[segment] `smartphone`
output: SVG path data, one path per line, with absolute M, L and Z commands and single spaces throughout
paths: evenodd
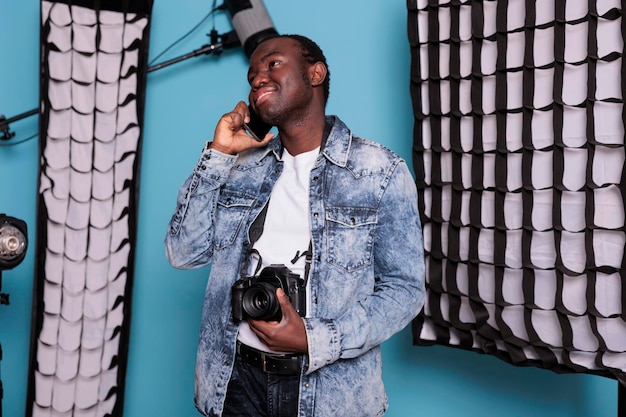
M 273 126 L 262 121 L 260 117 L 254 111 L 250 105 L 248 107 L 250 115 L 250 121 L 247 123 L 243 123 L 243 127 L 246 132 L 257 141 L 262 141 L 265 136 Z

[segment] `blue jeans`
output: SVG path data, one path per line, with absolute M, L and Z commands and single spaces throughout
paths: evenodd
M 228 385 L 222 417 L 295 417 L 298 413 L 299 385 L 299 375 L 289 376 L 267 374 L 257 367 L 248 363 L 243 362 L 237 353 L 231 378 Z

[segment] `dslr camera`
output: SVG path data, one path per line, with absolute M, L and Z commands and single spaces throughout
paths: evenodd
M 281 288 L 289 298 L 291 303 L 300 316 L 304 317 L 306 313 L 306 285 L 304 280 L 283 265 L 274 264 L 264 268 L 259 275 L 237 280 L 232 287 L 232 313 L 235 320 L 240 321 L 248 318 L 269 321 L 281 321 L 282 313 L 276 293 L 276 288 Z

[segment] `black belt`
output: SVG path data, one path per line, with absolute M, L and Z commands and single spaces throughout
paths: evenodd
M 243 361 L 259 368 L 264 372 L 269 374 L 286 375 L 299 375 L 302 367 L 302 361 L 303 355 L 299 354 L 276 354 L 264 352 L 243 344 L 237 341 L 237 352 Z

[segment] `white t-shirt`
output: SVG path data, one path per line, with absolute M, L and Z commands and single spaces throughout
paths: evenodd
M 300 257 L 295 264 L 291 263 L 297 252 L 303 253 L 308 250 L 311 237 L 310 231 L 309 206 L 310 173 L 315 164 L 319 151 L 319 147 L 311 151 L 292 156 L 284 148 L 282 159 L 284 164 L 284 168 L 271 193 L 262 235 L 254 245 L 261 257 L 260 271 L 265 267 L 272 264 L 283 264 L 304 279 L 305 256 Z M 239 329 L 238 340 L 247 345 L 265 351 L 271 351 L 252 331 L 247 322 L 243 321 Z M 250 264 L 249 276 L 255 271 L 258 262 L 256 260 Z M 308 298 L 309 291 L 307 287 L 307 312 L 311 301 Z

